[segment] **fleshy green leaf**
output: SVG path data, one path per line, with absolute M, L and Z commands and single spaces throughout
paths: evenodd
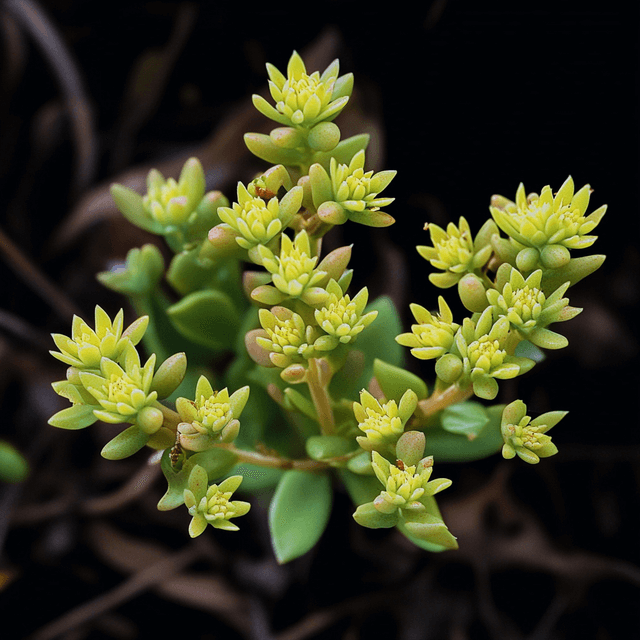
M 432 455 L 437 462 L 464 462 L 482 459 L 499 452 L 502 448 L 503 442 L 500 427 L 502 409 L 506 405 L 494 405 L 486 409 L 489 420 L 475 439 L 470 440 L 464 435 L 454 434 L 446 431 L 440 427 L 431 427 L 425 432 L 426 440 L 425 455 Z
M 231 349 L 240 323 L 240 315 L 230 297 L 221 291 L 211 290 L 204 290 L 190 294 L 169 308 L 167 312 L 174 326 L 189 339 L 204 346 L 214 349 Z
M 539 363 L 546 359 L 546 355 L 537 346 L 527 340 L 520 341 L 516 347 L 514 355 L 518 357 L 525 357 Z
M 60 411 L 55 414 L 49 419 L 48 424 L 60 428 L 71 430 L 76 430 L 85 428 L 98 421 L 93 412 L 94 406 L 81 404 L 77 404 Z
M 315 460 L 323 460 L 337 457 L 345 455 L 352 451 L 357 446 L 353 440 L 348 440 L 340 436 L 319 435 L 308 438 L 306 442 L 306 450 L 309 457 Z
M 360 525 L 364 527 L 376 529 L 381 528 L 391 528 L 398 524 L 400 515 L 398 511 L 388 514 L 384 514 L 377 510 L 372 501 L 358 506 L 353 516 L 354 520 Z
M 414 374 L 400 367 L 395 366 L 376 358 L 373 365 L 373 372 L 379 384 L 387 399 L 392 399 L 399 403 L 402 396 L 407 389 L 412 389 L 417 395 L 419 400 L 426 398 L 428 393 L 427 386 L 424 381 Z
M 448 407 L 443 410 L 441 420 L 441 426 L 445 431 L 456 434 L 464 435 L 471 440 L 475 439 L 489 421 L 486 410 L 480 403 L 472 401 L 466 401 Z
M 283 471 L 279 469 L 259 466 L 244 463 L 240 463 L 233 468 L 233 475 L 243 475 L 242 490 L 249 493 L 255 493 L 269 489 L 271 489 L 277 485 L 283 475 Z
M 7 482 L 14 483 L 23 482 L 29 474 L 29 466 L 26 460 L 18 450 L 6 441 L 0 441 L 0 482 Z
M 102 457 L 111 460 L 118 460 L 123 459 L 132 455 L 144 447 L 150 438 L 150 435 L 142 431 L 137 425 L 133 425 L 119 434 L 105 445 L 101 452 Z
M 317 474 L 294 470 L 289 470 L 283 474 L 271 502 L 269 512 L 269 523 L 273 547 L 278 562 L 283 564 L 304 554 L 315 545 L 323 533 L 329 518 L 332 499 L 331 481 L 327 474 Z
M 406 527 L 404 521 L 400 521 L 397 528 L 412 542 L 417 546 L 429 552 L 441 552 L 447 550 L 448 547 L 416 537 L 409 532 Z M 427 509 L 427 512 L 433 516 L 442 519 L 442 517 L 436 501 L 432 495 L 422 500 Z

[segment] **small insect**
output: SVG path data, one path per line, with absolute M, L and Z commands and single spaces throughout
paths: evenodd
M 172 466 L 176 466 L 179 460 L 182 453 L 182 449 L 181 445 L 176 437 L 176 441 L 170 452 L 170 458 Z
M 405 470 L 405 466 L 403 461 L 401 459 L 397 459 L 396 462 L 396 466 L 399 470 L 403 471 Z
M 255 192 L 258 197 L 265 199 L 269 199 L 273 198 L 276 194 L 271 191 L 267 188 L 256 185 L 254 188 L 255 188 Z

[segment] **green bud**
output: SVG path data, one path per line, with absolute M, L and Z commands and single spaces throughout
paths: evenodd
M 182 352 L 173 355 L 166 359 L 158 368 L 153 378 L 151 385 L 151 391 L 156 391 L 159 399 L 163 399 L 169 396 L 178 388 L 185 376 L 187 367 L 187 361 L 186 354 Z
M 481 313 L 488 305 L 485 286 L 480 278 L 474 274 L 469 273 L 462 277 L 458 283 L 458 293 L 463 304 L 469 311 Z
M 333 150 L 340 141 L 340 130 L 337 125 L 331 122 L 325 122 L 315 125 L 310 131 L 307 140 L 307 142 L 312 149 L 316 151 L 328 152 Z
M 276 146 L 286 149 L 294 149 L 302 144 L 304 140 L 302 132 L 291 127 L 283 127 L 275 129 L 270 132 L 270 138 Z
M 417 465 L 424 455 L 425 446 L 426 442 L 424 433 L 420 431 L 406 431 L 399 439 L 396 445 L 396 457 L 404 462 L 405 466 Z

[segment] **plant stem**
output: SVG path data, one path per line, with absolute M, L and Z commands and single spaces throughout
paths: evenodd
M 225 449 L 232 452 L 237 456 L 239 461 L 258 466 L 282 469 L 292 469 L 304 471 L 319 471 L 330 467 L 329 461 L 318 461 L 310 459 L 291 459 L 283 457 L 277 454 L 266 454 L 253 451 L 244 450 L 236 448 L 234 444 L 217 444 L 216 448 Z
M 233 443 L 220 443 L 213 446 L 216 448 L 224 449 L 232 452 L 237 456 L 239 461 L 259 466 L 283 469 L 293 469 L 307 471 L 319 471 L 330 467 L 332 463 L 339 462 L 348 459 L 350 455 L 333 458 L 323 461 L 318 461 L 310 459 L 292 459 L 281 456 L 276 453 L 262 453 L 255 451 L 249 451 L 237 448 Z M 162 411 L 164 418 L 163 426 L 175 432 L 181 420 L 178 413 L 158 402 L 154 405 Z
M 321 431 L 323 435 L 333 435 L 335 430 L 335 421 L 328 392 L 328 385 L 330 380 L 321 379 L 326 377 L 317 358 L 311 358 L 309 361 L 307 381 L 311 396 L 313 402 L 317 413 Z
M 473 389 L 471 385 L 465 387 L 461 387 L 456 384 L 453 384 L 442 391 L 432 394 L 429 398 L 419 401 L 414 416 L 420 424 L 424 423 L 427 419 L 449 406 L 465 400 L 473 395 Z

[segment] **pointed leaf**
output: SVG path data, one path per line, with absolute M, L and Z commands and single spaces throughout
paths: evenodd
M 137 425 L 133 425 L 122 432 L 105 445 L 101 452 L 102 457 L 111 460 L 118 460 L 123 459 L 132 455 L 144 447 L 151 436 L 143 431 Z

